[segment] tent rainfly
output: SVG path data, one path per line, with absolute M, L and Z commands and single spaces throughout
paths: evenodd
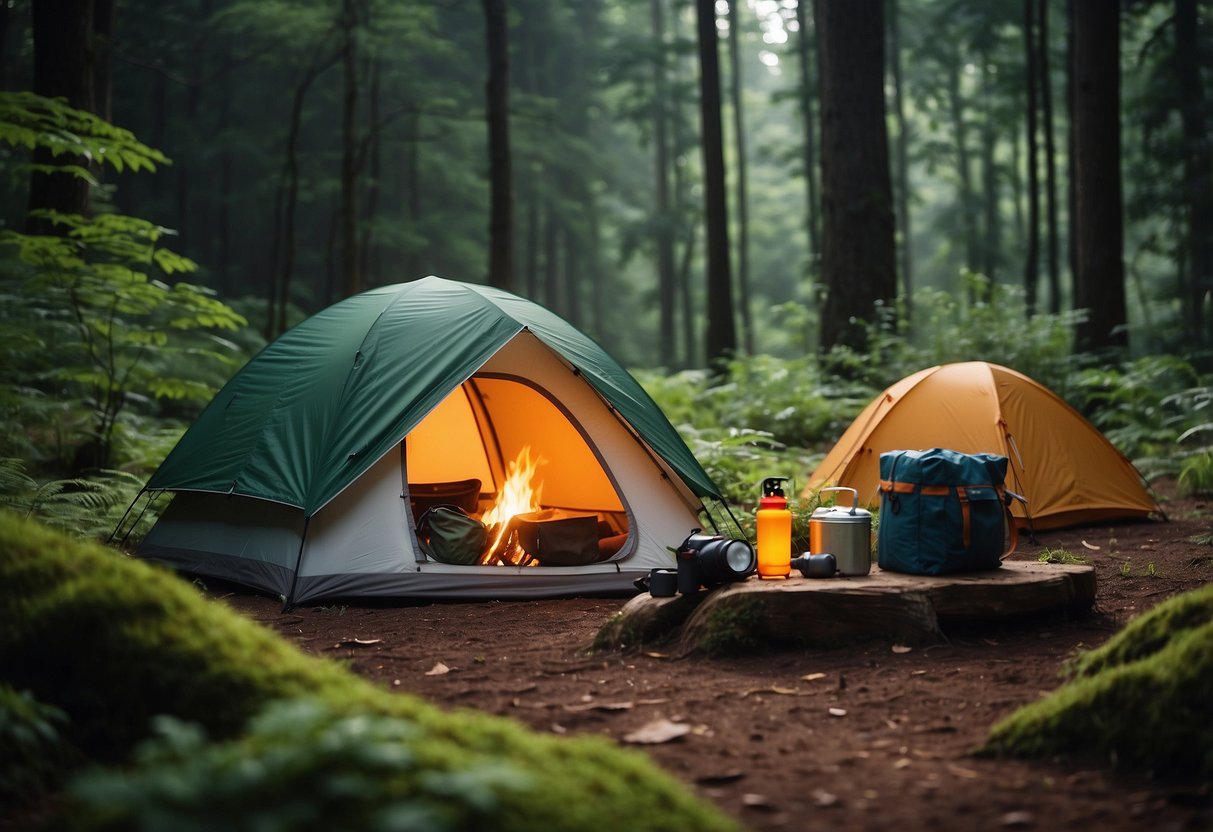
M 1028 499 L 1026 508 L 1016 503 L 1012 509 L 1021 525 L 1050 529 L 1121 519 L 1145 518 L 1161 511 L 1148 493 L 1137 470 L 1093 425 L 1055 394 L 1027 376 L 1003 366 L 977 361 L 937 366 L 919 371 L 893 384 L 868 404 L 810 476 L 805 496 L 827 485 L 853 486 L 870 505 L 878 499 L 880 453 L 891 450 L 942 447 L 966 453 L 992 452 L 1009 458 L 1007 486 Z
M 172 500 L 136 553 L 192 574 L 230 580 L 281 596 L 288 605 L 324 598 L 386 597 L 519 598 L 633 591 L 633 581 L 653 568 L 675 565 L 670 549 L 711 516 L 704 504 L 727 511 L 717 488 L 641 385 L 590 339 L 548 310 L 504 291 L 432 277 L 371 290 L 340 302 L 297 325 L 259 353 L 222 388 L 147 483 L 146 494 L 174 493 Z M 501 548 L 471 566 L 436 562 L 418 546 L 417 519 L 433 501 L 462 503 L 472 516 L 501 517 L 527 511 L 596 518 L 598 559 L 583 565 L 546 565 L 517 548 Z M 529 503 L 508 509 L 502 499 L 527 492 Z

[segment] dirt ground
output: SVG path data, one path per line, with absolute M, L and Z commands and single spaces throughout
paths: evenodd
M 1078 618 L 1060 614 L 1007 623 L 951 628 L 944 643 L 906 650 L 889 642 L 829 650 L 780 649 L 746 657 L 672 659 L 658 647 L 593 655 L 585 652 L 598 628 L 627 601 L 621 598 L 358 607 L 337 605 L 296 609 L 283 615 L 277 601 L 251 594 L 222 594 L 226 602 L 318 655 L 341 660 L 363 676 L 450 708 L 476 708 L 521 721 L 537 730 L 565 735 L 600 734 L 619 740 L 661 718 L 690 726 L 690 731 L 670 742 L 635 746 L 750 829 L 990 829 L 1213 830 L 1213 782 L 1156 781 L 1141 772 L 1117 772 L 1109 759 L 1028 761 L 977 759 L 969 755 L 996 720 L 1057 686 L 1059 669 L 1075 652 L 1101 644 L 1131 618 L 1172 595 L 1213 580 L 1213 548 L 1190 540 L 1213 529 L 1213 502 L 1172 500 L 1166 504 L 1171 520 L 1040 533 L 1037 544 L 1023 540 L 1014 558 L 1033 559 L 1046 547 L 1087 556 L 1098 572 L 1097 600 L 1093 613 Z

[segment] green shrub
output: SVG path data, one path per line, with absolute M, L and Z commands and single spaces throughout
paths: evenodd
M 1213 776 L 1213 721 L 1210 717 L 1209 691 L 1213 689 L 1213 583 L 1166 601 L 1130 623 L 1104 646 L 1080 656 L 1071 667 L 1072 679 L 1049 696 L 1021 708 L 994 726 L 983 751 L 1021 756 L 1040 756 L 1061 753 L 1109 755 L 1122 764 L 1163 772 Z
M 76 752 L 63 740 L 62 731 L 67 722 L 66 715 L 58 708 L 38 702 L 28 691 L 18 691 L 0 684 L 0 747 L 5 751 L 0 757 L 0 806 L 18 804 L 40 794 L 56 785 L 66 767 L 76 760 Z
M 355 829 L 373 832 L 396 830 L 452 830 L 492 827 L 504 793 L 535 788 L 536 784 L 527 772 L 501 762 L 476 764 L 441 772 L 425 768 L 410 747 L 418 738 L 418 731 L 408 720 L 378 715 L 338 715 L 321 702 L 299 700 L 272 703 L 251 721 L 246 736 L 226 743 L 209 743 L 200 727 L 167 716 L 156 719 L 156 736 L 140 745 L 135 768 L 89 772 L 73 785 L 72 794 L 88 812 L 79 812 L 77 830 L 161 830 L 176 832 L 224 830 L 323 832 L 334 829 Z
M 733 825 L 638 753 L 621 750 L 601 738 L 563 739 L 534 734 L 514 722 L 472 711 L 445 713 L 412 696 L 389 693 L 333 663 L 308 656 L 270 631 L 242 617 L 221 602 L 207 600 L 174 575 L 101 546 L 69 540 L 34 523 L 0 513 L 0 676 L 0 680 L 64 711 L 70 720 L 64 734 L 90 758 L 104 763 L 128 761 L 136 744 L 150 735 L 154 716 L 165 714 L 201 725 L 215 740 L 238 738 L 249 719 L 273 700 L 307 698 L 323 702 L 335 716 L 379 715 L 407 719 L 415 728 L 415 738 L 406 746 L 416 759 L 416 771 L 444 775 L 506 765 L 529 775 L 532 787 L 502 791 L 494 827 L 502 830 L 627 828 L 634 829 L 729 829 Z

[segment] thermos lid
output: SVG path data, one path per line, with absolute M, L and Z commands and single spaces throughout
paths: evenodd
M 829 507 L 819 507 L 813 511 L 810 520 L 824 521 L 834 523 L 861 523 L 870 522 L 871 513 L 865 509 L 859 508 L 850 508 L 835 506 Z
M 823 488 L 818 492 L 819 496 L 827 492 L 848 491 L 852 496 L 852 503 L 850 507 L 838 506 L 821 506 L 813 511 L 810 520 L 826 520 L 843 523 L 854 522 L 865 522 L 870 520 L 870 512 L 858 507 L 858 490 L 850 487 L 839 486 Z

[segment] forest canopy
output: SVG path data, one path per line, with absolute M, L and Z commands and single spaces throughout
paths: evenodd
M 919 0 L 796 0 L 419 3 L 355 0 L 165 2 L 39 0 L 0 6 L 0 141 L 5 310 L 5 490 L 19 506 L 82 500 L 77 475 L 144 476 L 209 396 L 257 348 L 302 318 L 354 292 L 429 275 L 500 285 L 550 307 L 637 370 L 720 480 L 749 477 L 745 454 L 793 447 L 805 460 L 836 436 L 866 398 L 901 376 L 934 362 L 979 358 L 1011 364 L 1062 393 L 1149 469 L 1174 472 L 1207 446 L 1208 371 L 1213 341 L 1213 150 L 1210 146 L 1210 27 L 1208 3 Z

